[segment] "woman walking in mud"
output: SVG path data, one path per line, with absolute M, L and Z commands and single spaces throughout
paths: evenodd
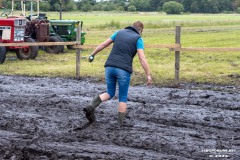
M 142 32 L 144 27 L 142 22 L 138 21 L 131 26 L 125 28 L 116 32 L 109 38 L 104 42 L 99 45 L 91 54 L 89 57 L 89 62 L 93 62 L 95 55 L 107 47 L 112 43 L 114 43 L 113 47 L 107 60 L 105 64 L 105 78 L 107 86 L 107 92 L 96 96 L 93 99 L 84 109 L 85 114 L 87 119 L 91 122 L 95 122 L 95 117 L 94 113 L 95 109 L 101 102 L 109 100 L 115 96 L 116 86 L 118 82 L 119 89 L 119 93 L 118 116 L 118 124 L 122 125 L 124 120 L 127 108 L 127 103 L 128 91 L 130 83 L 130 78 L 133 71 L 132 66 L 133 59 L 137 53 L 140 62 L 146 74 L 147 80 L 147 86 L 153 83 L 150 72 L 150 69 L 144 54 L 144 43 L 141 37 Z

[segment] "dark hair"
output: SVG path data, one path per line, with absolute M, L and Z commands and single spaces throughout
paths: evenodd
M 133 27 L 135 28 L 140 32 L 142 32 L 144 27 L 143 23 L 141 21 L 137 21 L 133 23 Z

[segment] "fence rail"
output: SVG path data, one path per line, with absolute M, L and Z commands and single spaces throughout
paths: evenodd
M 206 47 L 202 48 L 198 48 L 188 47 L 182 47 L 184 48 L 178 47 L 180 48 L 173 48 L 170 50 L 175 51 L 183 51 L 187 52 L 185 51 L 192 52 L 196 51 L 203 52 L 240 52 L 240 48 L 236 48 L 230 47 L 226 48 L 225 46 L 225 48 L 221 47 L 212 47 L 204 48 Z
M 70 42 L 29 42 L 13 43 L 0 43 L 0 46 L 46 46 L 63 45 L 73 45 L 74 48 L 94 48 L 98 46 L 99 45 L 81 45 L 74 41 Z M 165 48 L 174 49 L 172 50 L 181 48 L 181 45 L 177 44 L 146 44 L 145 47 L 148 48 Z M 113 46 L 111 45 L 107 48 L 111 48 Z
M 240 52 L 240 48 L 236 47 L 237 48 L 233 47 L 181 47 L 181 45 L 179 44 L 147 44 L 146 43 L 145 48 L 154 48 L 158 49 L 163 48 L 167 48 L 171 51 L 185 51 L 183 52 L 190 51 L 188 52 L 192 51 L 192 52 L 196 51 L 205 52 Z M 94 48 L 98 46 L 99 45 L 81 45 L 74 41 L 70 42 L 33 42 L 13 43 L 0 43 L 0 46 L 8 46 L 6 47 L 13 46 L 46 46 L 63 45 L 73 45 L 73 48 L 78 48 L 83 49 Z M 113 46 L 111 45 L 107 48 L 111 48 Z
M 0 46 L 46 46 L 61 45 L 76 45 L 76 42 L 22 42 L 20 43 L 0 43 Z
M 180 82 L 180 56 L 180 52 L 187 52 L 185 51 L 192 52 L 198 51 L 201 52 L 240 52 L 240 48 L 228 47 L 181 47 L 181 28 L 180 26 L 176 26 L 175 35 L 175 44 L 147 44 L 146 43 L 145 48 L 158 48 L 156 49 L 163 48 L 167 48 L 171 51 L 175 51 L 175 75 L 174 84 L 176 87 L 179 86 Z M 76 41 L 68 42 L 35 42 L 14 43 L 0 43 L 0 46 L 43 46 L 64 45 L 73 45 L 73 48 L 76 48 L 76 77 L 79 78 L 80 76 L 80 63 L 81 57 L 80 59 L 81 54 L 81 50 L 79 49 L 95 48 L 98 46 L 96 45 L 82 45 L 79 43 L 81 38 L 81 27 L 80 25 L 78 28 L 77 36 L 77 40 Z M 112 47 L 112 45 L 111 44 L 108 48 Z

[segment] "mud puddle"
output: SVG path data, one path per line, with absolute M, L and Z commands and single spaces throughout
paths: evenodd
M 154 159 L 158 160 L 167 159 L 194 159 L 198 160 L 203 159 L 229 159 L 240 160 L 240 94 L 237 90 L 233 92 L 219 91 L 163 88 L 148 88 L 141 86 L 135 87 L 131 87 L 129 93 L 128 112 L 125 121 L 125 125 L 120 127 L 116 124 L 117 112 L 117 98 L 101 104 L 96 111 L 97 122 L 90 125 L 86 125 L 87 121 L 82 111 L 83 107 L 91 101 L 92 97 L 105 91 L 105 85 L 96 83 L 86 79 L 82 80 L 78 80 L 58 78 L 41 78 L 10 76 L 0 76 L 0 159 L 25 160 L 60 160 L 89 159 Z

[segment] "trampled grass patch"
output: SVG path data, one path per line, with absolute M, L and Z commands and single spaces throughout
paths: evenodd
M 175 27 L 172 25 L 168 27 L 158 27 L 158 23 L 178 21 L 183 23 L 181 35 L 181 41 L 182 47 L 240 47 L 239 41 L 240 37 L 240 25 L 234 23 L 238 21 L 239 15 L 190 15 L 172 16 L 155 13 L 152 15 L 149 13 L 144 14 L 112 13 L 114 16 L 104 13 L 76 13 L 70 14 L 68 13 L 62 17 L 69 17 L 65 19 L 80 19 L 84 21 L 84 31 L 86 31 L 86 44 L 99 44 L 116 31 L 118 27 L 116 28 L 109 26 L 103 26 L 107 24 L 119 25 L 120 28 L 127 24 L 131 24 L 135 20 L 141 20 L 148 24 L 156 24 L 156 27 L 145 27 L 143 34 L 145 44 L 171 44 L 175 43 Z M 181 52 L 180 75 L 181 82 L 191 82 L 206 83 L 240 85 L 240 53 L 236 52 Z M 20 61 L 16 59 L 15 53 L 8 53 L 7 59 L 3 65 L 0 65 L 0 74 L 11 74 L 37 76 L 68 77 L 75 77 L 76 59 L 75 50 L 69 50 L 65 48 L 64 53 L 58 55 L 45 53 L 44 51 L 40 51 L 38 57 L 34 60 Z M 172 85 L 174 77 L 174 52 L 168 50 L 163 48 L 156 49 L 150 48 L 145 48 L 145 53 L 151 68 L 152 73 L 155 83 L 162 86 Z M 106 49 L 97 55 L 93 63 L 88 63 L 87 58 L 93 49 L 86 49 L 81 52 L 81 76 L 88 77 L 88 76 L 100 78 L 98 79 L 104 83 L 104 64 L 111 49 Z M 146 78 L 137 56 L 134 58 L 134 72 L 132 76 L 132 85 L 141 84 L 146 83 Z M 201 22 L 201 27 L 196 24 Z M 210 21 L 211 26 L 206 23 Z M 190 26 L 189 23 L 197 25 Z

